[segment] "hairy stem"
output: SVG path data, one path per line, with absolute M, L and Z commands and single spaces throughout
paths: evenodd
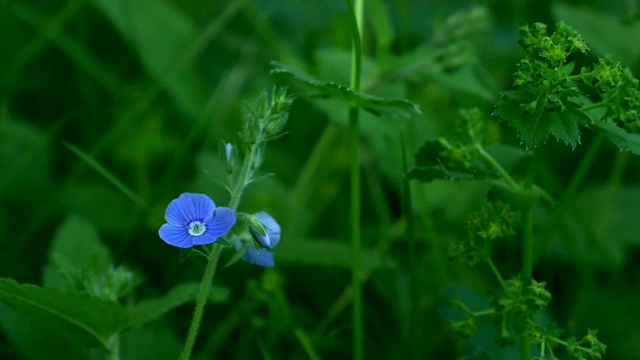
M 223 246 L 213 243 L 212 248 L 199 289 L 192 321 L 188 333 L 186 342 L 180 357 L 180 360 L 185 360 L 189 359 L 196 339 L 201 319 L 204 313 L 204 308 L 209 297 L 209 294 L 216 268 L 217 263 L 223 248 Z
M 184 348 L 179 360 L 185 360 L 189 359 L 196 339 L 201 319 L 204 313 L 204 308 L 208 298 L 216 268 L 220 255 L 224 247 L 213 242 L 211 250 L 208 256 L 208 260 L 202 280 L 199 289 L 196 305 Z M 229 206 L 233 211 L 236 211 L 245 188 L 249 181 L 253 162 L 257 155 L 261 139 L 252 144 L 250 152 L 244 159 L 243 165 L 235 185 L 232 190 Z
M 350 211 L 352 259 L 351 263 L 353 291 L 353 311 L 352 316 L 353 338 L 353 360 L 363 360 L 363 331 L 362 308 L 361 280 L 360 276 L 361 270 L 361 245 L 360 230 L 361 194 L 360 183 L 361 173 L 360 166 L 359 111 L 357 107 L 352 106 L 349 110 L 349 126 L 350 164 Z M 349 13 L 353 41 L 352 52 L 351 79 L 350 84 L 353 91 L 359 91 L 360 85 L 362 55 L 361 42 L 361 28 L 364 5 L 364 0 L 355 0 L 355 8 L 352 0 L 346 0 Z

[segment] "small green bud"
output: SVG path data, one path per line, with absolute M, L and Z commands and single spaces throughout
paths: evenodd
M 233 173 L 233 170 L 236 163 L 236 150 L 232 143 L 225 142 L 224 140 L 221 140 L 219 144 L 218 154 L 222 165 L 225 172 L 230 175 Z

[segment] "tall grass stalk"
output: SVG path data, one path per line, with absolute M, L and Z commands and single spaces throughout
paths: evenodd
M 361 281 L 360 277 L 361 269 L 361 239 L 360 235 L 361 197 L 360 180 L 361 176 L 360 163 L 360 144 L 359 109 L 353 105 L 349 110 L 349 123 L 348 136 L 350 155 L 350 216 L 352 256 L 353 310 L 352 318 L 353 336 L 353 359 L 358 360 L 363 359 L 363 331 Z M 362 56 L 361 38 L 362 34 L 362 21 L 364 9 L 364 0 L 355 0 L 355 5 L 353 0 L 346 0 L 350 19 L 353 42 L 350 86 L 355 91 L 359 91 L 360 87 Z

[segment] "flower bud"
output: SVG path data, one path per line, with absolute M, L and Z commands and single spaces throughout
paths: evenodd
M 268 214 L 264 212 L 260 212 L 253 215 L 253 219 L 250 222 L 249 227 L 251 234 L 255 241 L 256 241 L 266 248 L 272 248 L 276 246 L 280 240 L 281 229 L 279 224 Z

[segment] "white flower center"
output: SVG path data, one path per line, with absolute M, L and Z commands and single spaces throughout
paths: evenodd
M 190 235 L 196 236 L 200 236 L 201 235 L 205 232 L 206 228 L 206 227 L 202 222 L 198 221 L 194 221 L 188 224 L 188 231 Z

